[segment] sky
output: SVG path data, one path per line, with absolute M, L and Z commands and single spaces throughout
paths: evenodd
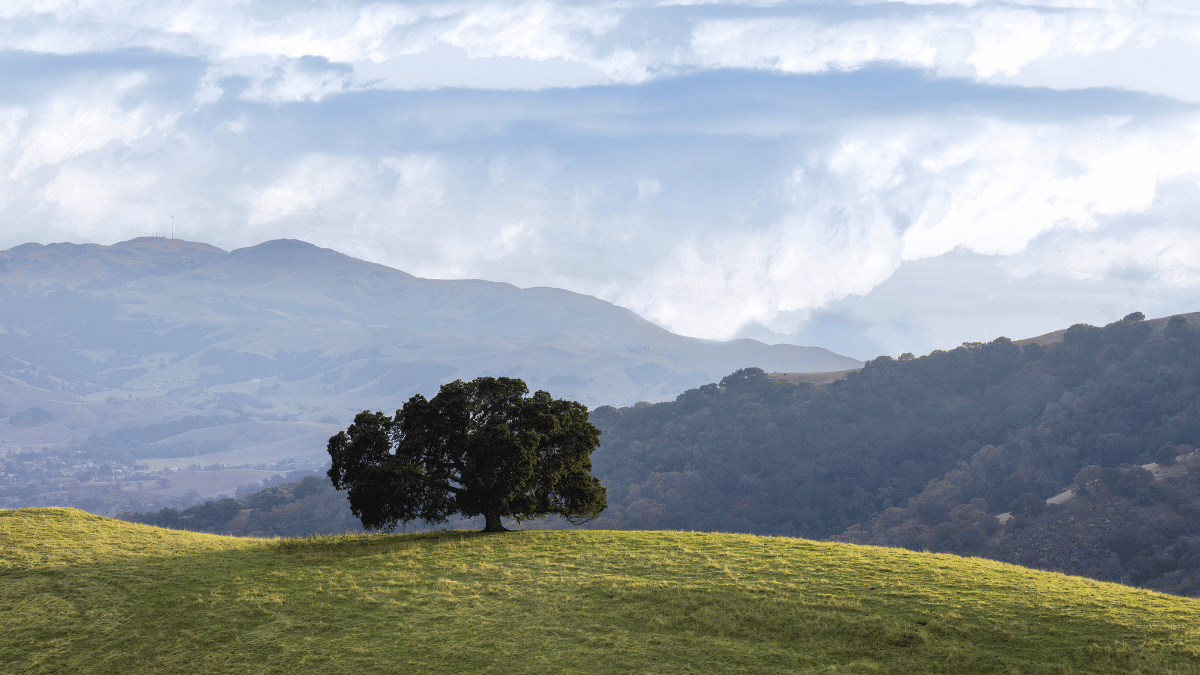
M 482 278 L 522 286 L 558 286 L 615 302 L 679 334 L 721 340 L 739 337 L 822 346 L 858 358 L 952 348 L 965 341 L 1031 337 L 1082 322 L 1101 325 L 1139 310 L 1152 317 L 1200 310 L 1200 8 L 1194 0 L 1046 0 L 930 2 L 335 2 L 324 0 L 5 0 L 0 15 L 0 250 L 28 242 L 110 243 L 160 233 L 231 249 L 279 238 L 299 239 L 430 278 Z

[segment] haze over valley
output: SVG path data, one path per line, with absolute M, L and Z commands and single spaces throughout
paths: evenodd
M 23 245 L 0 253 L 0 450 L 10 455 L 79 446 L 84 453 L 60 471 L 113 482 L 113 471 L 151 471 L 124 488 L 147 499 L 210 498 L 288 471 L 319 468 L 328 462 L 324 442 L 362 409 L 393 411 L 414 394 L 434 395 L 442 382 L 504 374 L 592 407 L 664 400 L 750 364 L 781 372 L 841 371 L 862 363 L 821 348 L 763 344 L 748 338 L 724 342 L 677 336 L 612 303 L 554 288 L 525 288 L 479 280 L 429 280 L 295 240 L 277 240 L 229 252 L 204 244 L 166 238 L 142 238 L 107 246 L 88 244 Z M 82 502 L 106 513 L 118 508 L 112 495 Z M 217 468 L 179 473 L 160 485 L 160 469 Z M 61 491 L 40 487 L 40 499 L 64 500 Z

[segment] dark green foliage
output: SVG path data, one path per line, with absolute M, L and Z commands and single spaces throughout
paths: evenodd
M 310 495 L 319 493 L 322 490 L 323 484 L 327 482 L 316 476 L 308 476 L 301 480 L 292 491 L 293 495 L 296 499 L 302 499 Z
M 1048 507 L 1046 500 L 1040 496 L 1030 493 L 1024 493 L 1009 505 L 1009 512 L 1012 517 L 1007 524 L 1010 530 L 1017 530 L 1029 526 L 1036 517 L 1046 511 Z M 965 552 L 974 551 L 977 547 L 970 549 L 964 549 L 958 552 Z
M 793 385 L 770 379 L 758 369 L 743 369 L 714 384 L 683 392 L 673 403 L 594 410 L 592 419 L 604 432 L 604 443 L 595 455 L 596 472 L 610 489 L 612 507 L 596 524 L 616 528 L 674 528 L 827 537 L 906 505 L 933 482 L 984 452 L 960 486 L 935 499 L 922 500 L 912 514 L 927 531 L 916 540 L 930 548 L 929 533 L 949 519 L 952 508 L 980 497 L 1000 511 L 1026 492 L 1044 499 L 1061 492 L 1083 466 L 1117 467 L 1135 462 L 1141 456 L 1200 437 L 1200 342 L 1182 318 L 1170 320 L 1164 337 L 1149 338 L 1153 330 L 1138 312 L 1103 327 L 1073 325 L 1059 343 L 1020 346 L 1004 338 L 913 358 L 878 358 L 844 379 L 823 386 Z
M 1046 510 L 1047 506 L 1046 501 L 1042 498 L 1036 495 L 1029 493 L 1024 493 L 1010 505 L 1009 510 L 1014 517 L 1035 516 Z
M 202 531 L 219 527 L 226 524 L 240 512 L 240 505 L 237 500 L 230 498 L 224 498 L 217 501 L 209 501 L 186 510 L 191 521 L 195 528 Z
M 1174 444 L 1167 444 L 1158 450 L 1155 456 L 1155 462 L 1161 466 L 1168 466 L 1174 463 L 1177 456 L 1177 451 Z
M 1165 340 L 1183 340 L 1188 338 L 1192 331 L 1188 322 L 1184 317 L 1176 315 L 1170 318 L 1163 334 Z
M 1136 467 L 1119 469 L 1090 466 L 1080 471 L 1075 484 L 1076 497 L 1060 505 L 1050 506 L 1035 516 L 1026 516 L 1023 526 L 970 553 L 1028 566 L 1146 587 L 1186 595 L 1200 595 L 1200 557 L 1194 547 L 1200 540 L 1200 456 L 1191 453 L 1187 458 L 1188 470 L 1178 470 L 1155 481 L 1147 470 Z
M 350 507 L 367 529 L 392 529 L 398 524 L 420 520 L 429 523 L 445 522 L 451 514 L 486 517 L 485 531 L 503 531 L 502 516 L 522 521 L 556 513 L 577 524 L 596 518 L 606 507 L 605 490 L 591 474 L 591 454 L 599 442 L 599 430 L 589 422 L 587 409 L 577 402 L 553 399 L 542 390 L 529 397 L 525 383 L 519 379 L 482 377 L 469 382 L 446 383 L 431 401 L 415 395 L 392 417 L 363 410 L 346 431 L 333 435 L 327 447 L 333 462 L 328 474 L 336 488 L 349 490 Z
M 949 511 L 947 520 L 936 526 L 931 533 L 932 550 L 944 552 L 963 553 L 977 550 L 1001 526 L 996 517 L 987 513 L 988 506 L 985 500 L 977 498 L 970 503 L 957 505 Z
M 604 432 L 604 444 L 596 456 L 597 472 L 613 494 L 614 508 L 597 524 L 618 528 L 675 528 L 826 537 L 909 500 L 935 476 L 940 476 L 983 445 L 1000 441 L 1007 429 L 1031 423 L 1046 404 L 1037 397 L 1057 399 L 1062 390 L 1040 392 L 1033 398 L 1004 385 L 1022 366 L 1022 349 L 1005 338 L 986 344 L 973 344 L 915 359 L 877 358 L 846 378 L 820 387 L 805 383 L 794 385 L 768 378 L 759 368 L 742 369 L 720 382 L 684 392 L 674 402 L 642 407 L 596 409 L 592 417 Z M 1050 390 L 1054 381 L 1040 376 L 1030 384 Z M 936 524 L 948 517 L 949 507 L 928 506 L 938 511 Z
M 1148 587 L 1173 593 L 1200 594 L 1200 569 L 1193 568 L 1187 553 L 1190 539 L 1200 535 L 1200 455 L 1187 446 L 1176 448 L 1185 457 L 1159 479 L 1142 467 L 1115 468 L 1090 465 L 1079 470 L 1071 487 L 1075 496 L 1059 504 L 1047 504 L 1039 494 L 1024 493 L 1009 505 L 1011 517 L 1004 531 L 980 527 L 971 535 L 948 540 L 943 531 L 965 526 L 943 523 L 930 528 L 920 506 L 934 500 L 951 505 L 986 477 L 985 469 L 1010 457 L 1017 468 L 1030 459 L 1004 446 L 983 448 L 969 463 L 932 483 L 904 509 L 893 508 L 864 525 L 852 527 L 834 539 L 851 542 L 945 551 L 991 558 L 1028 566 Z M 967 505 L 951 506 L 951 514 Z

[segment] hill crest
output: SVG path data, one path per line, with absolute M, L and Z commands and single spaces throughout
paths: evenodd
M 1087 672 L 1100 674 L 1186 672 L 1200 666 L 1200 601 L 977 559 L 795 539 L 683 532 L 514 532 L 502 535 L 450 532 L 415 535 L 365 535 L 288 540 L 237 539 L 158 530 L 64 510 L 0 511 L 1 563 L 25 556 L 0 574 L 0 608 L 7 620 L 0 646 L 8 667 L 90 672 L 102 668 L 154 673 L 202 668 L 206 671 L 373 672 L 381 667 L 434 673 L 503 671 L 556 672 L 586 666 L 596 674 L 690 669 L 717 673 L 833 670 L 911 673 Z M 118 543 L 120 536 L 133 536 L 135 545 Z

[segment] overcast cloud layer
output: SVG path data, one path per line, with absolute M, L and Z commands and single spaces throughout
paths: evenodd
M 302 239 L 429 278 L 470 277 L 567 288 L 617 302 L 681 334 L 722 339 L 740 335 L 817 345 L 857 357 L 951 347 L 961 341 L 1030 336 L 1081 321 L 1104 323 L 1138 309 L 1154 315 L 1200 310 L 1200 77 L 1200 6 L 1189 0 L 1057 0 L 1017 2 L 606 3 L 465 3 L 8 0 L 0 15 L 0 249 L 32 241 L 112 242 L 158 232 L 232 249 L 279 237 Z

